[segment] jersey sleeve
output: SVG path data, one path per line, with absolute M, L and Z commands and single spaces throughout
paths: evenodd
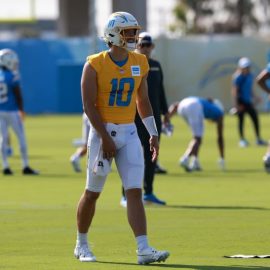
M 99 71 L 101 66 L 100 59 L 100 55 L 98 54 L 93 54 L 95 55 L 91 55 L 87 57 L 87 62 L 93 67 L 96 72 L 98 72 Z
M 20 76 L 18 72 L 14 73 L 16 72 L 12 73 L 12 87 L 16 87 L 20 85 Z

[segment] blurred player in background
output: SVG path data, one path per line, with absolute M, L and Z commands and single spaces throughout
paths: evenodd
M 27 146 L 24 129 L 23 121 L 24 115 L 23 106 L 18 69 L 19 60 L 17 54 L 13 51 L 9 49 L 2 49 L 0 52 L 0 117 L 1 139 L 1 145 L 0 143 L 3 171 L 3 175 L 12 175 L 13 173 L 9 165 L 8 160 L 7 150 L 9 146 L 9 140 L 8 129 L 10 126 L 13 130 L 19 142 L 20 149 L 22 161 L 22 174 L 30 174 L 34 175 L 39 173 L 29 167 L 27 150 Z
M 257 112 L 255 108 L 254 103 L 258 102 L 259 98 L 255 95 L 253 89 L 253 85 L 254 75 L 250 72 L 251 64 L 250 59 L 244 57 L 239 59 L 238 64 L 238 68 L 234 74 L 233 77 L 232 95 L 234 102 L 234 107 L 236 108 L 236 112 L 238 117 L 238 128 L 240 137 L 239 146 L 242 147 L 247 147 L 249 144 L 244 135 L 244 117 L 246 113 L 248 113 L 252 121 L 254 127 L 256 138 L 256 145 L 266 145 L 265 141 L 261 139 L 260 134 L 260 128 L 258 116 Z
M 258 84 L 261 88 L 263 90 L 269 95 L 270 93 L 270 64 L 269 62 L 265 69 L 263 69 L 257 77 L 256 80 Z M 268 147 L 266 152 L 264 156 L 263 155 L 263 160 L 265 169 L 269 174 L 270 172 L 270 142 L 268 142 Z
M 86 114 L 84 113 L 83 112 L 82 119 L 82 137 L 81 142 L 82 144 L 70 158 L 70 161 L 75 172 L 81 172 L 80 159 L 87 154 L 87 144 L 90 128 L 90 123 L 88 118 Z
M 139 33 L 139 40 L 137 46 L 137 52 L 145 55 L 148 60 L 149 67 L 150 67 L 147 79 L 149 100 L 151 104 L 158 132 L 160 139 L 162 123 L 161 114 L 164 118 L 164 125 L 168 125 L 170 124 L 168 116 L 168 107 L 165 93 L 163 83 L 163 73 L 159 62 L 151 58 L 151 54 L 154 48 L 154 44 L 152 38 L 150 34 L 146 32 Z M 159 199 L 153 192 L 153 184 L 154 180 L 155 172 L 162 173 L 166 173 L 166 171 L 158 166 L 156 166 L 156 162 L 152 162 L 152 152 L 150 149 L 150 145 L 149 141 L 150 137 L 148 132 L 143 123 L 138 113 L 136 113 L 135 122 L 140 140 L 143 147 L 145 165 L 144 172 L 144 194 L 143 198 L 145 203 L 154 203 L 160 205 L 164 205 L 167 203 L 164 201 Z M 120 203 L 122 206 L 126 207 L 126 202 L 125 193 L 123 189 L 123 196 Z
M 220 157 L 218 162 L 221 169 L 225 170 L 224 149 L 223 124 L 224 109 L 220 101 L 216 99 L 195 97 L 187 97 L 181 101 L 173 104 L 169 107 L 169 114 L 171 118 L 176 113 L 182 116 L 187 123 L 191 129 L 193 137 L 188 146 L 183 156 L 180 158 L 179 163 L 187 172 L 195 171 L 199 171 L 202 169 L 199 160 L 199 152 L 204 132 L 204 119 L 211 120 L 217 124 L 217 141 Z
M 88 145 L 89 149 L 86 188 L 79 202 L 77 212 L 77 225 L 78 231 L 76 245 L 74 252 L 75 256 L 81 261 L 93 262 L 97 260 L 88 245 L 87 234 L 95 213 L 96 203 L 105 183 L 113 158 L 115 162 L 125 190 L 127 201 L 127 214 L 129 223 L 136 238 L 138 248 L 137 252 L 138 264 L 144 264 L 165 261 L 170 254 L 166 251 L 157 251 L 149 246 L 146 228 L 146 218 L 142 198 L 142 184 L 144 169 L 144 163 L 142 149 L 134 121 L 137 106 L 138 111 L 150 135 L 150 146 L 153 153 L 152 158 L 154 162 L 157 158 L 159 149 L 158 134 L 150 102 L 148 98 L 147 83 L 147 76 L 149 68 L 147 60 L 145 56 L 131 51 L 136 48 L 139 26 L 136 19 L 130 14 L 125 12 L 117 12 L 110 15 L 105 29 L 104 38 L 110 50 L 89 56 L 83 70 L 82 79 L 82 97 L 84 110 L 91 123 Z

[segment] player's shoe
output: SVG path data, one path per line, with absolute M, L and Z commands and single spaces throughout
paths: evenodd
M 246 139 L 241 139 L 239 142 L 239 147 L 243 148 L 248 147 L 249 143 Z
M 269 144 L 265 141 L 261 139 L 257 139 L 256 142 L 257 145 L 260 146 L 265 146 Z
M 25 175 L 39 175 L 39 172 L 35 170 L 34 170 L 28 166 L 26 167 L 22 170 L 22 173 Z
M 181 158 L 179 162 L 179 165 L 183 168 L 184 168 L 186 172 L 191 172 L 191 170 L 189 166 L 189 159 L 187 158 Z
M 270 173 L 270 155 L 265 155 L 263 158 L 264 167 L 266 172 L 269 173 Z
M 137 251 L 138 260 L 138 264 L 145 265 L 145 264 L 149 264 L 155 262 L 164 262 L 169 256 L 170 255 L 168 251 L 159 251 L 153 248 L 150 247 L 142 251 Z
M 120 205 L 125 208 L 127 207 L 127 201 L 126 197 L 123 196 L 120 201 Z
M 13 173 L 11 169 L 10 168 L 7 168 L 3 169 L 3 174 L 6 175 L 13 175 Z
M 193 160 L 191 163 L 190 168 L 189 166 L 190 170 L 195 171 L 202 171 L 202 169 L 198 160 Z
M 80 161 L 79 163 L 79 158 L 74 158 L 73 155 L 70 159 L 70 161 L 75 172 L 81 172 Z
M 158 163 L 156 163 L 155 169 L 155 173 L 158 174 L 167 174 L 167 170 L 164 168 Z
M 90 249 L 89 250 L 88 244 L 84 244 L 80 246 L 80 245 L 77 244 L 74 250 L 74 256 L 79 260 L 82 262 L 96 262 L 96 258 Z
M 166 202 L 159 199 L 153 194 L 146 194 L 143 196 L 143 200 L 144 204 L 151 204 L 151 203 L 159 205 L 166 205 Z

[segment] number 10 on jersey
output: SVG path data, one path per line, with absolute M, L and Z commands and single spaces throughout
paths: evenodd
M 121 78 L 120 80 L 116 78 L 114 78 L 113 80 L 112 78 L 111 84 L 112 86 L 109 98 L 109 106 L 122 106 L 124 107 L 129 106 L 131 100 L 132 94 L 134 90 L 134 79 L 132 78 Z M 124 100 L 124 96 L 126 96 L 126 100 Z M 125 85 L 126 87 L 127 90 L 125 90 Z

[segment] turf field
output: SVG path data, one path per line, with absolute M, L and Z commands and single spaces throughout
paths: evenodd
M 270 254 L 270 176 L 265 173 L 262 166 L 262 156 L 266 148 L 256 146 L 253 131 L 250 126 L 250 120 L 246 120 L 247 139 L 251 142 L 250 148 L 240 149 L 237 144 L 236 118 L 228 116 L 225 122 L 227 172 L 220 172 L 217 166 L 217 151 L 215 138 L 215 125 L 206 122 L 206 131 L 201 153 L 201 164 L 204 171 L 188 174 L 178 167 L 178 160 L 190 138 L 190 132 L 181 118 L 174 118 L 175 132 L 171 138 L 162 137 L 160 163 L 170 171 L 168 175 L 156 175 L 155 192 L 162 199 L 167 201 L 167 207 L 146 207 L 150 244 L 157 248 L 170 250 L 171 255 L 165 264 L 145 266 L 149 269 L 188 269 L 211 270 L 270 269 L 270 259 L 225 259 L 223 255 L 242 254 Z M 10 159 L 11 167 L 15 172 L 15 176 L 0 176 L 0 230 L 1 234 L 0 263 L 0 270 L 61 270 L 92 269 L 96 270 L 131 269 L 141 269 L 136 263 L 136 245 L 126 219 L 125 210 L 120 205 L 120 183 L 115 168 L 108 178 L 104 191 L 99 201 L 90 237 L 94 252 L 98 260 L 97 264 L 81 263 L 73 257 L 73 252 L 76 234 L 75 213 L 78 200 L 84 188 L 85 174 L 75 174 L 69 163 L 69 157 L 75 149 L 71 144 L 72 139 L 80 137 L 81 125 L 81 116 L 46 116 L 28 117 L 25 122 L 30 156 L 30 166 L 41 171 L 41 176 L 22 176 L 16 140 L 12 136 L 12 141 L 15 148 L 15 155 Z M 270 115 L 261 115 L 262 133 L 264 138 L 270 138 Z

